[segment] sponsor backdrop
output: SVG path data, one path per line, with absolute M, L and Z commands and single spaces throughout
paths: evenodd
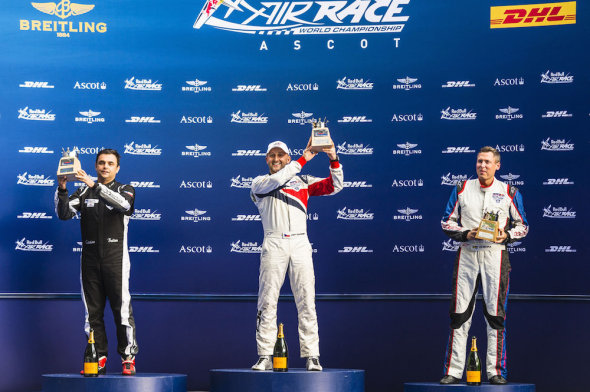
M 53 210 L 57 163 L 63 148 L 78 148 L 83 168 L 94 175 L 94 157 L 101 148 L 116 148 L 122 155 L 118 180 L 136 187 L 135 213 L 129 227 L 133 293 L 170 294 L 169 300 L 243 295 L 247 303 L 176 305 L 200 324 L 221 310 L 239 315 L 248 345 L 236 366 L 246 366 L 255 356 L 253 340 L 259 252 L 262 239 L 260 217 L 249 197 L 250 180 L 268 170 L 263 159 L 267 143 L 283 139 L 298 158 L 309 137 L 312 118 L 327 118 L 345 174 L 345 189 L 335 197 L 310 199 L 308 228 L 314 252 L 318 294 L 337 299 L 372 293 L 350 307 L 354 317 L 391 323 L 397 318 L 377 318 L 376 314 L 403 312 L 425 324 L 420 307 L 438 309 L 440 337 L 431 340 L 433 371 L 421 378 L 438 378 L 447 325 L 444 301 L 434 306 L 419 302 L 375 304 L 371 300 L 406 293 L 409 299 L 449 292 L 456 243 L 442 235 L 439 219 L 454 184 L 475 177 L 475 154 L 482 145 L 492 145 L 502 152 L 502 166 L 496 177 L 521 189 L 531 230 L 527 238 L 511 245 L 513 272 L 512 292 L 539 297 L 560 295 L 581 298 L 588 294 L 587 190 L 590 71 L 588 5 L 584 2 L 533 4 L 529 2 L 430 2 L 411 0 L 260 2 L 252 0 L 205 4 L 201 1 L 116 1 L 37 3 L 9 0 L 0 15 L 0 125 L 3 150 L 0 259 L 0 290 L 7 298 L 19 293 L 76 293 L 79 289 L 77 261 L 81 251 L 79 220 L 59 222 Z M 149 359 L 151 336 L 142 335 L 143 321 L 155 335 L 170 324 L 157 318 L 164 307 L 139 303 L 137 313 L 140 344 Z M 407 378 L 380 377 L 376 371 L 367 378 L 370 388 L 399 388 Z M 187 370 L 193 388 L 207 388 L 207 361 L 199 358 L 200 370 Z M 50 311 L 64 308 L 58 302 L 32 302 L 21 308 L 12 302 L 4 304 L 20 316 L 26 307 Z M 302 172 L 318 176 L 328 175 L 328 159 L 321 153 Z M 328 324 L 331 316 L 349 318 L 339 304 L 319 305 L 320 321 Z M 530 328 L 540 316 L 527 306 L 531 324 L 520 321 L 522 329 Z M 71 338 L 66 345 L 77 354 L 83 343 Z M 370 367 L 360 362 L 336 362 L 342 367 Z M 78 308 L 63 317 L 78 324 Z M 65 371 L 38 364 L 37 372 Z M 290 312 L 291 333 L 295 338 L 295 318 Z M 13 380 L 12 391 L 25 381 Z M 154 316 L 141 316 L 142 306 Z M 209 330 L 215 340 L 221 331 Z

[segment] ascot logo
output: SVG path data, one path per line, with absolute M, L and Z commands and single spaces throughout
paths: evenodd
M 424 183 L 422 179 L 394 179 L 392 185 L 392 187 L 421 187 L 425 184 Z
M 567 112 L 567 110 L 563 110 L 559 111 L 548 111 L 540 117 L 545 118 L 568 118 L 573 117 L 573 114 Z
M 298 113 L 292 113 L 292 116 L 296 118 L 292 119 L 288 119 L 288 123 L 291 124 L 297 124 L 302 125 L 309 124 L 313 123 L 313 113 L 309 113 L 302 111 Z
M 475 84 L 468 81 L 447 81 L 446 84 L 445 84 L 440 87 L 445 88 L 456 88 L 471 87 L 475 87 Z
M 520 175 L 512 174 L 513 173 L 509 173 L 506 175 L 500 175 L 500 179 L 501 178 L 508 184 L 512 186 L 520 186 L 524 185 L 524 181 L 520 180 L 517 181 L 518 178 L 520 178 Z
M 553 140 L 549 138 L 541 141 L 541 150 L 552 151 L 574 151 L 574 143 L 570 143 L 570 141 L 565 142 L 565 139 L 561 139 Z
M 204 5 L 192 27 L 198 29 L 206 24 L 216 28 L 234 32 L 252 34 L 303 35 L 346 34 L 382 33 L 398 33 L 402 31 L 410 16 L 402 16 L 403 10 L 402 5 L 408 4 L 410 0 L 381 0 L 328 2 L 320 1 L 290 1 L 262 2 L 258 6 L 254 1 L 204 0 Z M 212 16 L 221 3 L 228 8 L 222 20 Z
M 420 112 L 419 114 L 394 114 L 391 121 L 394 122 L 406 122 L 423 121 L 423 116 Z
M 183 156 L 191 156 L 197 158 L 204 156 L 202 157 L 207 157 L 211 156 L 211 152 L 204 151 L 207 147 L 208 146 L 203 146 L 196 144 L 195 145 L 185 146 L 189 151 L 184 151 L 180 154 Z
M 371 123 L 373 119 L 369 119 L 365 116 L 343 116 L 343 118 L 342 119 L 338 119 L 337 122 L 342 123 Z
M 576 213 L 573 209 L 565 207 L 552 207 L 552 205 L 543 208 L 543 217 L 549 218 L 562 219 L 576 219 Z
M 213 248 L 209 245 L 205 246 L 204 245 L 200 246 L 188 245 L 181 245 L 181 249 L 180 247 L 179 253 L 194 253 L 196 254 L 211 253 L 213 252 Z
M 346 220 L 374 220 L 374 213 L 370 212 L 370 210 L 358 209 L 349 209 L 345 207 L 337 211 L 337 219 Z
M 132 155 L 140 155 L 157 156 L 161 155 L 163 149 L 157 148 L 157 145 L 152 147 L 152 144 L 136 144 L 132 141 L 131 143 L 124 145 L 125 149 L 124 153 Z
M 395 253 L 422 253 L 426 250 L 425 249 L 424 245 L 421 244 L 417 245 L 394 245 L 392 252 Z
M 265 88 L 261 87 L 261 85 L 237 85 L 236 87 L 232 88 L 232 91 L 237 92 L 265 92 L 268 90 Z
M 320 86 L 316 83 L 289 83 L 286 89 L 286 91 L 297 91 L 295 92 L 304 91 L 318 91 Z
M 54 246 L 46 242 L 41 241 L 43 240 L 27 240 L 24 236 L 21 240 L 17 240 L 15 250 L 23 251 L 44 252 L 52 252 Z
M 103 117 L 95 117 L 101 114 L 101 112 L 95 112 L 89 109 L 88 111 L 82 111 L 78 112 L 85 117 L 75 117 L 75 121 L 78 122 L 94 123 L 97 122 L 105 122 L 105 118 Z
M 44 212 L 22 212 L 21 214 L 17 216 L 17 219 L 51 219 L 54 218 L 50 215 L 48 215 Z
M 365 246 L 344 246 L 343 248 L 338 250 L 338 253 L 373 253 L 373 249 L 369 249 Z
M 416 209 L 413 209 L 409 207 L 404 208 L 406 209 L 400 209 L 396 210 L 402 215 L 393 215 L 393 220 L 401 220 L 405 221 L 418 220 L 422 220 L 424 216 L 420 215 L 413 215 L 415 214 L 420 210 Z
M 241 177 L 239 174 L 238 176 L 231 179 L 231 183 L 230 187 L 243 188 L 245 188 L 250 189 L 252 185 L 253 177 Z
M 134 220 L 155 221 L 160 221 L 161 219 L 161 214 L 160 212 L 159 214 L 157 210 L 152 211 L 151 209 L 135 209 L 134 213 L 131 215 L 130 219 Z
M 105 148 L 104 146 L 100 147 L 80 147 L 74 146 L 72 147 L 68 147 L 70 151 L 77 150 L 79 155 L 96 155 L 97 153 Z
M 344 181 L 343 183 L 343 187 L 346 188 L 371 188 L 373 187 L 372 184 L 369 184 L 365 181 Z
M 476 151 L 467 146 L 465 147 L 447 147 L 445 148 L 447 149 L 442 151 L 443 154 L 454 154 L 469 153 L 473 153 Z
M 521 109 L 517 108 L 513 108 L 509 106 L 506 108 L 501 108 L 497 109 L 502 113 L 505 113 L 500 115 L 496 115 L 495 118 L 497 120 L 504 120 L 521 119 L 524 117 L 522 113 L 516 114 Z
M 209 124 L 213 123 L 213 117 L 211 116 L 182 116 L 181 120 L 180 121 L 181 124 Z
M 161 123 L 161 120 L 156 120 L 155 117 L 151 116 L 131 116 L 130 119 L 126 119 L 125 122 L 128 123 L 143 123 L 150 124 Z
M 132 253 L 159 253 L 160 251 L 152 246 L 129 246 L 129 252 Z
M 54 88 L 54 85 L 49 85 L 49 83 L 47 82 L 27 81 L 23 82 L 25 83 L 19 84 L 20 89 L 21 88 Z
M 442 251 L 447 251 L 456 252 L 459 250 L 461 243 L 453 240 L 449 238 L 447 241 L 443 241 L 442 243 L 443 247 L 442 246 Z
M 516 144 L 514 145 L 496 145 L 496 149 L 500 152 L 524 152 L 526 147 L 522 144 L 518 145 Z
M 132 187 L 137 188 L 160 188 L 160 185 L 156 184 L 152 181 L 131 181 L 130 184 Z
M 243 113 L 239 110 L 231 114 L 231 122 L 246 124 L 264 124 L 268 123 L 268 117 L 264 116 L 264 114 L 258 114 L 258 112 Z
M 247 215 L 243 214 L 239 214 L 235 217 L 231 217 L 231 221 L 242 222 L 246 222 L 261 221 L 261 216 L 258 214 L 253 214 Z
M 358 144 L 352 144 L 345 142 L 337 146 L 337 154 L 348 155 L 373 155 L 373 149 L 370 145 Z
M 363 78 L 347 78 L 346 76 L 341 79 L 337 80 L 337 89 L 350 90 L 372 90 L 374 84 L 368 80 L 364 80 Z
M 547 253 L 575 253 L 578 251 L 571 246 L 550 246 L 544 250 Z
M 31 175 L 26 172 L 17 176 L 18 180 L 17 179 L 17 184 L 25 185 L 30 186 L 54 186 L 54 180 L 49 177 L 46 178 L 44 175 Z
M 237 151 L 232 153 L 231 155 L 233 156 L 242 157 L 264 156 L 266 156 L 266 154 L 260 150 L 244 150 L 238 149 Z
M 440 185 L 454 186 L 458 185 L 460 182 L 469 180 L 472 178 L 465 175 L 452 175 L 450 172 L 446 175 L 441 176 L 442 181 Z
M 107 30 L 107 24 L 102 22 L 92 22 L 84 21 L 76 22 L 61 20 L 32 20 L 20 19 L 20 31 L 34 31 L 55 32 L 58 37 L 70 37 L 70 33 L 105 33 Z M 53 15 L 61 19 L 66 19 L 72 16 L 78 16 L 89 12 L 94 9 L 95 4 L 82 4 L 70 2 L 69 0 L 62 0 L 57 3 L 53 2 L 38 3 L 32 2 L 31 5 L 39 11 L 51 15 Z
M 231 245 L 230 254 L 231 252 L 238 253 L 246 253 L 248 254 L 261 253 L 262 249 L 262 245 L 258 245 L 257 242 L 241 242 L 241 240 L 237 240 L 236 242 L 232 242 Z
M 411 78 L 408 76 L 404 77 L 406 78 L 397 79 L 397 81 L 401 84 L 393 84 L 393 89 L 396 90 L 403 90 L 407 91 L 415 89 L 419 89 L 423 88 L 421 84 L 413 84 L 419 79 L 415 78 Z
M 182 189 L 210 189 L 213 187 L 213 183 L 210 181 L 186 181 L 182 180 L 180 185 L 179 188 Z
M 26 146 L 21 150 L 19 150 L 19 153 L 24 153 L 43 154 L 53 154 L 54 152 L 53 150 L 49 150 L 48 147 L 32 147 Z
M 451 109 L 449 106 L 445 109 L 441 110 L 441 119 L 448 120 L 476 120 L 478 114 L 471 111 L 473 110 L 463 109 Z
M 569 180 L 569 178 L 548 178 L 547 180 L 543 182 L 543 185 L 551 185 L 549 186 L 556 185 L 556 186 L 563 185 L 574 185 L 574 182 Z
M 191 92 L 195 93 L 206 92 L 211 92 L 212 90 L 211 86 L 207 86 L 205 85 L 209 82 L 205 81 L 202 81 L 198 79 L 194 79 L 196 80 L 190 80 L 185 82 L 191 87 L 184 86 L 180 89 L 184 92 Z
M 211 217 L 207 216 L 203 216 L 205 215 L 207 211 L 202 211 L 195 208 L 196 209 L 184 211 L 189 216 L 181 216 L 181 221 L 191 221 L 196 223 L 198 222 L 207 221 L 211 221 Z
M 525 81 L 523 77 L 518 77 L 520 78 L 514 77 L 516 78 L 496 78 L 493 84 L 493 86 L 497 87 L 512 86 L 521 86 L 525 84 Z
M 393 155 L 401 155 L 408 156 L 413 155 L 422 154 L 422 150 L 418 149 L 413 149 L 419 145 L 407 142 L 404 144 L 397 144 L 398 147 L 400 147 L 400 150 L 393 150 Z
M 46 112 L 46 109 L 29 109 L 27 106 L 23 109 L 19 109 L 18 112 L 19 112 L 18 119 L 28 120 L 41 121 L 55 121 L 56 115 L 51 113 L 51 111 Z
M 564 72 L 550 72 L 548 69 L 546 72 L 540 75 L 541 77 L 540 83 L 555 84 L 569 84 L 574 82 L 574 76 Z
M 106 90 L 108 85 L 104 82 L 80 82 L 76 81 L 74 86 L 73 89 L 90 90 Z
M 152 81 L 152 79 L 135 79 L 135 76 L 125 80 L 125 89 L 144 91 L 162 91 L 162 84 L 157 81 Z
M 543 26 L 569 24 L 576 24 L 576 1 L 565 2 L 538 4 L 502 6 L 495 6 L 490 8 L 490 28 L 501 28 L 524 27 Z

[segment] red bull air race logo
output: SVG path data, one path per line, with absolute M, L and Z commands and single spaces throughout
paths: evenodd
M 297 1 L 266 1 L 258 3 L 250 0 L 205 0 L 206 2 L 195 20 L 193 27 L 198 30 L 205 24 L 216 28 L 234 32 L 251 34 L 284 35 L 360 34 L 373 33 L 401 33 L 410 16 L 405 15 L 403 5 L 409 4 L 410 0 Z

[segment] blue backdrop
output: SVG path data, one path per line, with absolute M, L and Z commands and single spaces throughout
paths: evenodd
M 8 0 L 0 14 L 0 142 L 5 156 L 0 178 L 5 185 L 0 210 L 2 233 L 0 244 L 1 339 L 22 344 L 7 347 L 6 357 L 64 352 L 57 360 L 34 360 L 33 375 L 54 371 L 75 371 L 84 342 L 78 337 L 83 315 L 74 294 L 79 290 L 80 221 L 59 222 L 53 211 L 57 162 L 62 148 L 79 148 L 83 168 L 94 175 L 94 154 L 103 147 L 115 148 L 123 155 L 118 180 L 136 186 L 136 212 L 130 224 L 131 292 L 146 294 L 137 301 L 138 338 L 142 352 L 139 370 L 187 372 L 192 389 L 207 389 L 207 368 L 249 365 L 256 358 L 253 340 L 261 224 L 248 194 L 251 179 L 267 170 L 264 160 L 265 145 L 277 138 L 286 142 L 297 158 L 308 140 L 312 118 L 326 117 L 345 172 L 345 190 L 333 197 L 310 200 L 309 233 L 314 248 L 323 362 L 328 366 L 367 368 L 368 390 L 401 390 L 402 382 L 439 378 L 447 331 L 446 302 L 457 244 L 442 235 L 439 220 L 453 185 L 461 179 L 475 178 L 475 152 L 483 145 L 495 146 L 503 155 L 498 178 L 521 189 L 531 230 L 527 239 L 512 246 L 512 298 L 520 301 L 509 312 L 509 343 L 511 380 L 537 382 L 540 390 L 550 390 L 552 380 L 537 369 L 566 366 L 554 363 L 556 355 L 589 363 L 576 353 L 581 346 L 590 350 L 588 340 L 566 348 L 564 341 L 588 325 L 588 250 L 585 231 L 590 117 L 589 5 L 582 2 L 550 3 L 534 7 L 530 1 L 444 2 L 410 0 L 276 2 L 238 1 L 236 10 L 222 4 L 204 24 L 196 23 L 205 1 L 98 1 L 91 3 L 36 3 Z M 15 372 L 13 378 L 0 381 L 1 390 L 39 390 L 39 381 Z M 549 321 L 556 325 L 554 353 L 543 350 L 539 365 L 526 355 L 545 340 Z M 328 175 L 328 158 L 318 155 L 303 171 L 318 176 Z M 281 316 L 291 325 L 292 347 L 297 347 L 294 308 L 285 302 Z M 376 345 L 365 330 L 389 330 L 386 344 Z M 419 371 L 391 356 L 423 362 L 427 351 L 428 369 Z M 46 325 L 59 332 L 25 342 Z M 177 348 L 160 343 L 160 335 L 183 341 Z M 186 353 L 186 338 L 194 341 L 195 353 Z M 379 373 L 396 365 L 399 375 Z M 571 313 L 579 315 L 581 324 L 573 325 Z M 231 347 L 233 358 L 220 354 Z

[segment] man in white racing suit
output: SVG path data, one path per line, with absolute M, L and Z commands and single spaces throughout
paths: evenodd
M 450 311 L 451 327 L 444 364 L 444 377 L 440 380 L 440 384 L 454 384 L 459 382 L 462 377 L 465 365 L 466 344 L 475 304 L 476 295 L 481 285 L 484 301 L 484 311 L 487 327 L 486 373 L 491 384 L 506 384 L 506 332 L 505 328 L 506 306 L 509 288 L 509 273 L 511 268 L 505 244 L 524 238 L 528 232 L 528 223 L 525 216 L 521 193 L 515 188 L 494 178 L 494 174 L 500 167 L 500 153 L 492 147 L 483 147 L 477 155 L 476 170 L 478 178 L 459 183 L 453 191 L 441 222 L 443 231 L 450 237 L 461 244 L 457 254 L 453 277 L 452 296 Z M 475 238 L 480 223 L 486 213 L 497 215 L 499 224 L 497 240 L 493 242 Z
M 304 165 L 318 154 L 311 151 L 310 142 L 299 159 L 292 161 L 286 144 L 277 140 L 267 146 L 266 162 L 270 170 L 269 174 L 256 177 L 252 182 L 251 197 L 260 212 L 264 233 L 260 266 L 256 339 L 259 358 L 256 364 L 252 366 L 252 370 L 271 370 L 273 349 L 277 336 L 277 303 L 287 270 L 298 313 L 298 326 L 301 358 L 307 358 L 306 369 L 312 371 L 322 371 L 319 361 L 319 340 L 317 319 L 315 307 L 315 281 L 312 257 L 312 249 L 307 236 L 307 205 L 309 196 L 333 195 L 343 188 L 343 172 L 333 145 L 329 148 L 322 149 L 330 159 L 330 177 L 323 179 L 305 175 L 298 175 Z

